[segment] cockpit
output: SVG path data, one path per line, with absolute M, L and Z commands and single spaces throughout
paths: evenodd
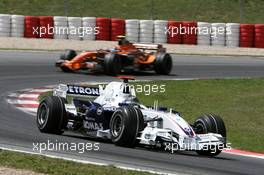
M 100 94 L 100 96 L 95 99 L 94 102 L 96 102 L 102 105 L 103 106 L 112 106 L 118 107 L 121 105 L 125 105 L 125 104 L 142 106 L 136 96 L 136 94 L 135 90 L 133 86 L 128 84 L 125 80 L 124 82 L 113 82 L 109 83 L 104 89 L 102 86 L 99 88 Z

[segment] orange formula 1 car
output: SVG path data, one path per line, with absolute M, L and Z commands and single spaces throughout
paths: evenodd
M 74 50 L 67 50 L 61 55 L 60 59 L 56 62 L 56 66 L 61 68 L 64 72 L 68 72 L 80 70 L 85 69 L 102 69 L 106 74 L 111 75 L 116 75 L 122 71 L 130 70 L 134 70 L 145 71 L 154 70 L 158 74 L 168 75 L 171 71 L 172 67 L 172 59 L 170 54 L 166 53 L 166 49 L 159 44 L 133 44 L 126 40 L 124 36 L 118 36 L 118 45 L 114 49 L 108 50 L 104 50 L 102 49 L 94 51 L 88 51 L 82 52 L 78 56 Z

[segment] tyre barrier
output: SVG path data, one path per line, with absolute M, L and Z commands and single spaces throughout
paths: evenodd
M 168 21 L 164 20 L 155 20 L 154 23 L 154 43 L 167 43 L 167 35 L 166 30 L 167 32 Z
M 67 31 L 68 27 L 68 18 L 63 16 L 55 16 L 53 17 L 54 23 L 54 34 L 53 38 L 56 39 L 68 39 L 68 35 Z
M 182 36 L 181 31 L 180 31 L 182 26 L 182 22 L 176 21 L 168 21 L 168 25 L 166 33 L 167 33 L 167 43 L 172 44 L 182 44 Z
M 197 44 L 200 45 L 208 46 L 211 45 L 211 24 L 206 22 L 197 22 Z
M 121 35 L 126 35 L 127 40 L 132 42 L 153 43 L 185 44 L 189 44 L 235 47 L 249 47 L 264 48 L 264 24 L 256 24 L 220 23 L 197 22 L 165 20 L 147 20 L 129 19 L 127 20 L 115 18 L 78 17 L 52 16 L 28 16 L 18 15 L 0 14 L 0 37 L 14 37 L 37 38 L 63 39 L 84 40 L 109 40 L 116 41 L 116 36 Z
M 239 47 L 239 42 L 240 28 L 240 24 L 236 23 L 226 23 L 226 46 L 229 47 Z
M 154 26 L 154 24 L 153 20 L 140 20 L 140 28 L 139 41 L 142 43 L 153 43 Z
M 68 17 L 68 27 L 69 31 L 68 35 L 68 39 L 75 40 L 81 40 L 82 38 L 82 34 L 81 36 L 82 31 L 80 30 L 82 26 L 82 18 L 80 17 Z
M 96 40 L 110 40 L 111 36 L 110 34 L 111 30 L 111 19 L 109 18 L 96 18 L 96 27 L 98 27 L 98 34 L 96 34 Z
M 257 48 L 264 48 L 264 24 L 255 24 L 255 39 L 254 46 Z
M 242 47 L 253 47 L 254 45 L 254 25 L 252 24 L 240 24 L 240 41 L 239 46 Z
M 226 27 L 226 24 L 224 23 L 212 23 L 211 26 L 211 45 L 214 46 L 225 46 L 225 42 L 226 38 L 225 39 L 226 30 L 225 32 Z
M 12 15 L 11 18 L 11 37 L 24 37 L 24 21 L 25 17 L 21 15 Z
M 125 20 L 123 19 L 112 18 L 111 21 L 111 39 L 112 41 L 116 41 L 117 36 L 120 35 L 125 35 Z
M 82 20 L 82 26 L 84 31 L 83 32 L 83 40 L 95 40 L 95 34 L 97 34 L 96 25 L 96 17 L 83 17 Z
M 54 29 L 54 24 L 53 17 L 51 16 L 40 16 L 39 19 L 39 25 L 40 23 L 39 28 L 40 26 L 39 33 L 39 37 L 42 38 L 46 38 L 53 39 Z
M 29 38 L 39 38 L 39 17 L 33 16 L 25 16 L 24 23 L 24 37 Z
M 197 22 L 193 22 L 185 21 L 182 24 L 182 28 L 181 32 L 183 33 L 182 42 L 184 44 L 192 45 L 196 45 L 197 43 Z
M 139 20 L 135 19 L 127 19 L 129 20 L 125 20 L 125 31 L 126 37 L 129 41 L 134 42 L 138 42 L 139 40 Z
M 9 37 L 11 32 L 11 15 L 3 14 L 1 14 L 0 17 L 0 37 Z

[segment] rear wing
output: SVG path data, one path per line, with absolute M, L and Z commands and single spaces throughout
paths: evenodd
M 157 50 L 159 52 L 166 52 L 166 48 L 165 48 L 160 44 L 146 44 L 134 43 L 136 44 L 132 44 L 138 49 L 153 50 Z
M 53 95 L 56 96 L 57 96 L 65 98 L 68 96 L 77 97 L 85 98 L 89 98 L 89 99 L 98 97 L 100 94 L 100 89 L 101 88 L 92 86 L 90 87 L 86 86 L 72 85 L 60 84 L 55 90 L 54 88 Z

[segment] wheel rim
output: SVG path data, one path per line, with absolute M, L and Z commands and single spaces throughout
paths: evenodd
M 38 123 L 42 126 L 45 124 L 48 118 L 49 109 L 48 108 L 46 104 L 44 103 L 43 102 L 39 108 L 38 119 Z
M 112 134 L 114 137 L 118 137 L 122 131 L 123 128 L 122 123 L 122 116 L 118 114 L 114 116 L 114 119 L 112 125 Z
M 202 123 L 198 122 L 195 127 L 197 131 L 196 133 L 201 134 L 206 134 L 206 129 Z

